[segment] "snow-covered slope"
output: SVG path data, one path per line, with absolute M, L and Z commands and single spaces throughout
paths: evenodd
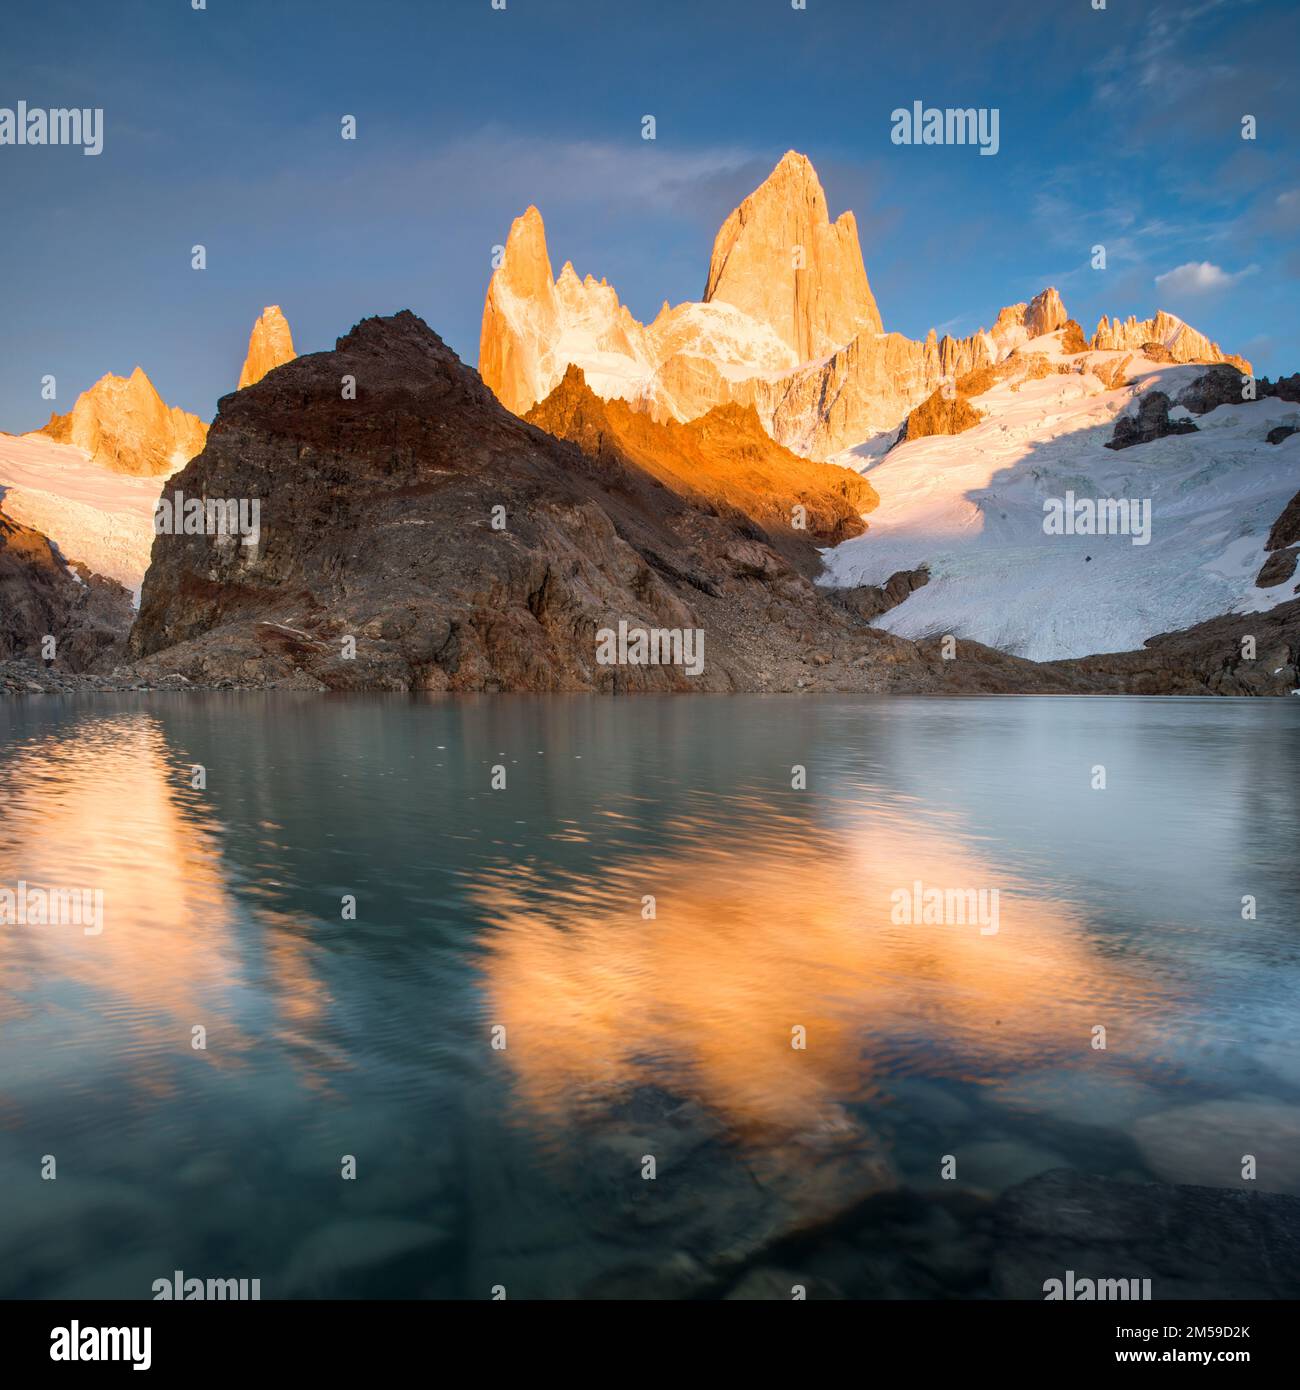
M 825 553 L 832 584 L 879 584 L 898 571 L 928 564 L 932 580 L 878 620 L 878 626 L 907 637 L 949 632 L 1040 661 L 1135 648 L 1152 636 L 1226 613 L 1262 610 L 1294 596 L 1289 583 L 1265 591 L 1254 587 L 1269 529 L 1300 484 L 1300 434 L 1271 446 L 1264 437 L 1275 424 L 1300 424 L 1300 406 L 1275 399 L 1219 407 L 1199 417 L 1175 407 L 1170 418 L 1194 420 L 1199 432 L 1166 437 L 1118 451 L 1107 449 L 1116 418 L 1145 389 L 1161 389 L 1172 398 L 1205 371 L 1204 367 L 1151 365 L 1135 374 L 1133 385 L 1110 391 L 1095 374 L 1072 369 L 1094 363 L 1102 371 L 1123 354 L 1103 351 L 1063 358 L 1057 334 L 1027 343 L 1025 351 L 1045 351 L 1065 373 L 1004 381 L 971 403 L 988 418 L 960 435 L 923 438 L 902 444 L 880 459 L 878 440 L 834 460 L 863 470 L 881 497 L 866 534 Z M 1137 545 L 1129 535 L 1051 535 L 1044 533 L 1044 499 L 1064 499 L 1069 491 L 1078 499 L 1150 499 L 1151 541 Z
M 67 561 L 80 561 L 94 572 L 118 581 L 133 591 L 137 600 L 152 548 L 154 507 L 167 480 L 162 477 L 135 477 L 119 473 L 91 460 L 86 452 L 73 446 L 55 443 L 37 434 L 19 437 L 0 433 L 0 504 L 11 519 L 48 535 Z

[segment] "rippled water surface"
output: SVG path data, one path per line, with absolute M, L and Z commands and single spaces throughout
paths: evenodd
M 21 923 L 0 928 L 0 1294 L 146 1297 L 161 1276 L 260 1277 L 262 1295 L 571 1296 L 716 1294 L 753 1267 L 800 1265 L 842 1293 L 987 1295 L 991 1206 L 1004 1189 L 1048 1168 L 1232 1186 L 1247 1137 L 1267 1188 L 1300 1193 L 1300 701 L 507 697 L 419 702 L 400 697 L 160 696 L 13 700 L 0 706 L 0 884 L 102 889 L 103 929 Z M 996 927 L 898 920 L 916 885 L 999 892 Z

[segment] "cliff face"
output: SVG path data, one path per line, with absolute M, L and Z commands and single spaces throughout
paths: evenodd
M 824 597 L 770 544 L 748 516 L 703 498 L 676 474 L 691 458 L 653 472 L 613 446 L 590 454 L 510 415 L 419 319 L 406 313 L 363 321 L 330 352 L 302 357 L 221 402 L 205 450 L 171 483 L 188 495 L 261 500 L 259 544 L 206 535 L 158 535 L 131 641 L 133 654 L 193 680 L 440 690 L 795 689 L 814 669 L 863 689 L 881 685 L 895 662 L 921 664 L 911 644 L 880 637 Z M 704 631 L 704 670 L 690 677 L 680 665 L 603 665 L 597 659 L 597 631 L 631 626 Z M 705 432 L 726 427 L 737 472 L 705 483 L 761 491 L 738 462 L 757 441 L 745 420 L 704 424 Z M 819 506 L 832 527 L 862 498 L 836 500 L 829 489 Z M 357 399 L 342 400 L 338 382 L 346 374 L 356 377 Z M 762 477 L 770 440 L 754 460 L 755 478 Z
M 767 180 L 728 216 L 715 238 L 703 300 L 728 302 L 772 329 L 802 362 L 821 356 L 864 332 L 881 333 L 882 321 L 867 279 L 853 213 L 847 210 L 832 224 L 820 180 L 806 157 L 791 150 L 783 157 Z
M 238 389 L 242 389 L 258 381 L 274 368 L 294 359 L 295 353 L 290 328 L 279 306 L 266 306 L 251 330 L 247 353 L 239 378 Z
M 54 414 L 40 433 L 53 441 L 72 445 L 88 452 L 97 461 L 113 471 L 135 476 L 165 476 L 175 471 L 202 449 L 207 428 L 200 419 L 176 407 L 167 407 L 142 369 L 137 366 L 129 378 L 107 374 L 79 396 L 71 411 L 63 415 Z
M 773 439 L 805 457 L 824 459 L 881 431 L 897 431 L 905 415 L 947 381 L 975 371 L 1071 322 L 1055 288 L 1001 310 L 991 328 L 960 339 L 931 333 L 922 342 L 886 332 L 866 275 L 854 215 L 847 211 L 832 223 L 817 174 L 806 157 L 790 151 L 766 180 L 728 216 L 715 238 L 702 302 L 665 305 L 651 324 L 637 322 L 606 281 L 580 280 L 569 263 L 554 280 L 541 215 L 534 206 L 515 222 L 486 296 L 478 362 L 483 379 L 511 411 L 522 415 L 559 385 L 569 364 L 581 367 L 589 387 L 604 400 L 620 400 L 658 420 L 690 421 L 722 404 L 752 407 Z M 1147 341 L 1167 342 L 1172 361 L 1228 361 L 1249 366 L 1163 312 L 1154 319 L 1121 325 L 1103 319 L 1093 346 L 1142 348 Z

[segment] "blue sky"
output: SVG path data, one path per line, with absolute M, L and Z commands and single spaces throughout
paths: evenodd
M 638 318 L 702 293 L 713 235 L 724 216 L 791 146 L 814 160 L 833 211 L 855 210 L 869 274 L 887 329 L 967 333 L 1051 282 L 1089 334 L 1101 313 L 1176 312 L 1269 375 L 1300 369 L 1300 98 L 1294 78 L 1300 11 L 1290 0 L 1106 0 L 946 0 L 917 7 L 863 0 L 744 0 L 508 0 L 505 12 L 482 0 L 213 0 L 199 13 L 186 0 L 46 1 L 6 10 L 0 54 L 0 105 L 104 107 L 105 151 L 0 146 L 1 428 L 17 432 L 44 423 L 40 377 L 56 374 L 60 411 L 104 372 L 144 367 L 166 400 L 211 419 L 218 396 L 234 388 L 252 320 L 267 302 L 283 305 L 300 352 L 326 349 L 361 316 L 412 308 L 473 363 L 492 247 L 530 201 L 543 211 L 552 261 L 609 278 Z M 892 146 L 889 113 L 913 103 L 999 108 L 1001 150 L 991 159 L 968 147 Z M 190 269 L 192 244 L 207 246 L 208 270 Z M 358 140 L 340 139 L 342 115 L 357 116 Z M 1241 140 L 1242 115 L 1257 117 L 1258 139 Z M 1107 246 L 1107 270 L 1090 268 L 1093 244 Z M 656 116 L 657 140 L 639 138 L 644 114 Z

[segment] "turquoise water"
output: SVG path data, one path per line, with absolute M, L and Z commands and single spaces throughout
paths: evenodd
M 1242 1153 L 1258 1156 L 1257 1187 L 1300 1193 L 1300 700 L 483 697 L 453 700 L 196 694 L 14 700 L 0 706 L 0 889 L 25 884 L 102 891 L 102 932 L 62 923 L 0 925 L 0 1295 L 149 1297 L 161 1277 L 260 1278 L 262 1297 L 716 1296 L 755 1270 L 795 1268 L 816 1287 L 861 1296 L 987 1297 L 996 1200 L 1012 1184 L 1061 1165 L 1131 1180 L 1239 1185 Z M 980 918 L 907 921 L 914 889 L 986 904 Z

